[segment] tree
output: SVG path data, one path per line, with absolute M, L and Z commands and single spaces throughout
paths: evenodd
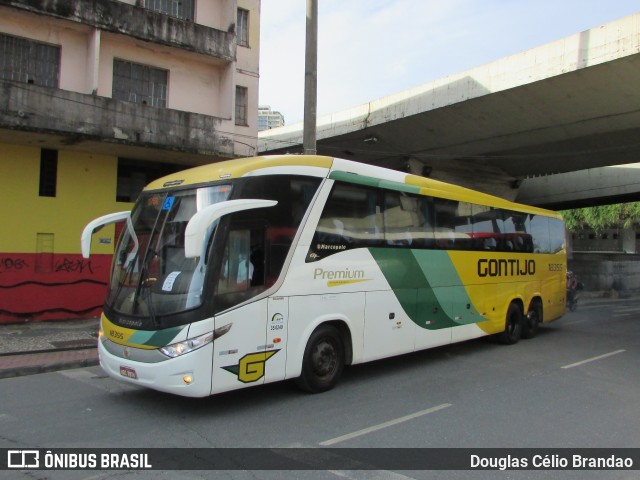
M 593 229 L 597 233 L 609 227 L 617 227 L 628 228 L 636 223 L 640 223 L 640 202 L 634 202 L 630 203 L 625 203 L 567 210 L 561 212 L 565 221 L 567 229 L 571 231 L 587 228 Z

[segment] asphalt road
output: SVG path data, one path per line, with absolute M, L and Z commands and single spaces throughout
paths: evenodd
M 586 303 L 553 324 L 543 327 L 537 337 L 508 347 L 482 339 L 348 368 L 336 390 L 318 395 L 302 394 L 290 381 L 199 399 L 180 398 L 123 384 L 106 377 L 99 367 L 95 367 L 0 380 L 0 448 L 118 447 L 123 448 L 162 447 L 331 447 L 340 448 L 375 447 L 535 448 L 640 448 L 640 298 Z M 179 478 L 276 479 L 280 478 L 323 479 L 440 479 L 494 479 L 499 473 L 494 471 L 270 471 L 180 472 Z M 176 478 L 176 472 L 148 472 L 50 471 L 46 472 L 4 471 L 0 478 L 94 479 L 105 478 Z M 640 479 L 640 470 L 630 471 L 500 471 L 501 479 L 585 478 Z

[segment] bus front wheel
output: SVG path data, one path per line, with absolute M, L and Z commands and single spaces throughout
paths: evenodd
M 498 336 L 498 340 L 502 343 L 508 345 L 517 343 L 521 338 L 523 326 L 523 316 L 521 308 L 514 303 L 511 303 L 508 309 L 505 322 L 505 330 Z
M 329 325 L 322 325 L 313 332 L 306 346 L 303 361 L 301 376 L 296 380 L 296 384 L 303 390 L 312 393 L 318 393 L 330 390 L 335 386 L 339 379 L 344 366 L 344 350 L 341 338 L 337 330 Z

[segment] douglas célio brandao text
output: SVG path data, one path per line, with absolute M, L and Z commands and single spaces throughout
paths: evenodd
M 556 454 L 538 454 L 527 456 L 522 456 L 506 455 L 502 457 L 498 456 L 484 456 L 473 454 L 470 457 L 470 469 L 494 469 L 499 470 L 526 469 L 530 470 L 539 469 L 592 469 L 596 470 L 601 469 L 634 469 L 634 458 L 623 457 L 612 454 L 600 457 L 596 456 L 586 456 L 579 454 L 562 455 Z

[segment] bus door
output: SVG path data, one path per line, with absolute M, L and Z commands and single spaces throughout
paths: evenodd
M 228 332 L 214 340 L 214 351 L 212 381 L 212 394 L 244 387 L 244 386 L 265 383 L 265 364 L 269 359 L 267 358 L 269 349 L 265 338 L 265 328 L 268 311 L 267 298 L 248 304 L 215 317 L 215 324 L 218 329 L 226 325 L 230 325 Z
M 242 387 L 249 384 L 259 384 L 265 382 L 265 365 L 275 353 L 273 346 L 268 341 L 266 336 L 269 311 L 269 300 L 265 298 L 252 302 L 251 299 L 265 290 L 266 266 L 266 224 L 259 222 L 231 223 L 220 260 L 214 295 L 215 311 L 220 313 L 216 315 L 215 324 L 217 329 L 230 324 L 229 331 L 214 341 L 212 393 Z

